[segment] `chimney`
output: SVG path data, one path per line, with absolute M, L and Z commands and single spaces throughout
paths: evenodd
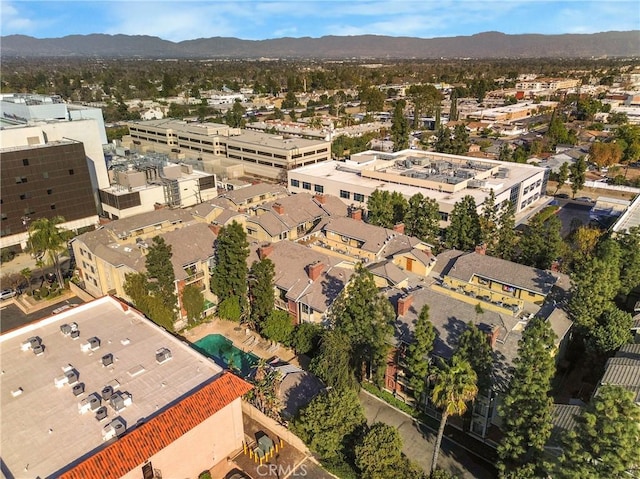
M 499 326 L 494 326 L 491 331 L 489 335 L 488 333 L 488 338 L 490 342 L 491 348 L 494 349 L 499 335 L 500 330 Z
M 308 275 L 311 281 L 316 281 L 320 276 L 324 268 L 324 264 L 319 261 L 317 261 L 313 263 L 309 265 L 308 264 L 307 271 Z
M 274 203 L 272 207 L 276 212 L 280 215 L 284 214 L 284 207 L 282 204 L 278 203 Z
M 398 299 L 397 312 L 398 316 L 403 316 L 408 312 L 411 305 L 412 305 L 413 299 L 414 299 L 412 295 L 406 295 Z
M 478 245 L 475 248 L 475 252 L 479 254 L 484 255 L 486 254 L 487 245 L 483 243 L 484 244 Z
M 211 231 L 216 235 L 218 235 L 221 229 L 221 225 L 217 224 L 209 224 L 208 226 Z
M 359 208 L 350 207 L 348 211 L 348 215 L 350 219 L 351 218 L 355 220 L 362 221 L 362 210 Z
M 314 198 L 319 204 L 324 204 L 326 203 L 326 199 L 325 195 L 320 194 L 316 194 Z
M 260 260 L 266 258 L 272 253 L 273 249 L 273 245 L 272 243 L 268 243 L 263 245 L 258 248 L 258 256 Z
M 393 231 L 394 231 L 400 234 L 404 234 L 405 232 L 405 227 L 404 223 L 399 223 L 393 226 Z

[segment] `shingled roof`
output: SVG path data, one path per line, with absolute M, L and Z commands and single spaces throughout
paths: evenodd
M 122 477 L 198 425 L 249 391 L 253 386 L 231 373 L 225 374 L 154 417 L 59 476 L 62 479 L 83 479 L 97 477 L 104 479 L 116 479 Z

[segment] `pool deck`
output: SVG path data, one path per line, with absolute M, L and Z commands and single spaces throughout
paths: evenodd
M 249 352 L 263 359 L 269 359 L 276 356 L 283 360 L 295 365 L 300 366 L 298 359 L 294 351 L 272 342 L 262 337 L 257 333 L 243 327 L 238 323 L 217 318 L 209 322 L 201 324 L 183 333 L 184 338 L 192 344 L 210 334 L 220 334 L 232 341 L 234 346 L 244 352 Z

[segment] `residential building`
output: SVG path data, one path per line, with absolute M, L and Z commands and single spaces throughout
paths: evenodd
M 188 123 L 176 120 L 152 120 L 129 123 L 130 137 L 129 141 L 137 150 L 152 151 L 168 154 L 177 159 L 199 159 L 205 164 L 225 158 L 242 167 L 246 175 L 282 180 L 288 170 L 307 165 L 330 160 L 330 142 L 323 140 L 311 140 L 299 138 L 291 138 L 228 127 L 224 125 L 212 123 Z
M 211 272 L 214 262 L 216 233 L 206 224 L 196 221 L 189 212 L 179 209 L 163 209 L 111 222 L 94 231 L 88 232 L 73 239 L 72 244 L 82 288 L 95 298 L 107 294 L 113 294 L 126 299 L 130 299 L 124 289 L 127 274 L 146 272 L 145 257 L 154 236 L 161 236 L 172 249 L 171 263 L 174 271 L 180 318 L 186 318 L 186 312 L 182 306 L 181 292 L 186 285 L 196 285 L 205 296 L 209 308 L 214 306 L 216 299 L 209 289 Z
M 578 79 L 560 78 L 546 78 L 537 78 L 530 80 L 525 80 L 516 83 L 515 88 L 518 90 L 537 91 L 548 90 L 553 91 L 570 89 L 578 87 L 582 81 Z
M 544 198 L 549 174 L 549 170 L 528 165 L 416 150 L 406 150 L 391 154 L 369 151 L 355 155 L 345 162 L 331 161 L 308 166 L 289 171 L 289 190 L 294 193 L 315 192 L 339 197 L 345 204 L 365 209 L 370 195 L 376 190 L 401 193 L 407 200 L 417 192 L 438 202 L 443 227 L 448 226 L 449 216 L 456 202 L 468 195 L 474 198 L 479 212 L 491 189 L 496 197 L 496 205 L 503 206 L 508 200 L 512 203 L 517 214 L 535 206 Z
M 543 112 L 552 109 L 556 106 L 556 102 L 550 102 L 549 101 L 536 103 L 532 102 L 520 103 L 492 108 L 477 110 L 466 113 L 466 118 L 480 121 L 499 122 L 510 123 L 519 121 L 528 118 L 540 115 Z
M 605 371 L 599 383 L 598 387 L 605 385 L 620 386 L 633 392 L 635 401 L 640 407 L 640 344 L 631 343 L 621 346 L 615 356 L 608 359 L 605 367 Z M 597 390 L 593 394 L 597 394 Z
M 0 247 L 26 247 L 29 235 L 27 231 L 32 221 L 61 216 L 66 220 L 60 227 L 71 230 L 75 230 L 96 225 L 98 221 L 98 212 L 94 199 L 84 146 L 81 142 L 66 140 L 28 146 L 9 147 L 0 149 L 1 161 L 0 183 L 2 193 Z
M 95 477 L 106 479 L 152 477 L 194 477 L 241 450 L 244 437 L 241 397 L 252 388 L 249 384 L 229 373 L 153 323 L 127 304 L 106 296 L 4 334 L 0 338 L 0 357 L 3 367 L 1 388 L 3 413 L 0 418 L 3 473 L 5 477 L 56 477 L 68 479 Z
M 196 170 L 191 165 L 171 163 L 164 157 L 136 157 L 134 161 L 112 165 L 110 172 L 112 183 L 108 188 L 102 188 L 98 191 L 105 217 L 115 220 L 151 211 L 155 208 L 163 206 L 174 207 L 187 207 L 216 198 L 218 194 L 215 175 Z
M 346 285 L 354 272 L 354 263 L 291 241 L 281 241 L 274 243 L 251 243 L 250 248 L 250 254 L 247 262 L 249 266 L 255 261 L 267 258 L 273 262 L 275 267 L 274 283 L 275 293 L 275 307 L 288 312 L 296 324 L 306 322 L 323 323 L 331 305 Z

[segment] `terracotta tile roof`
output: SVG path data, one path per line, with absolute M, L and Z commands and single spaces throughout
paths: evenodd
M 109 479 L 120 478 L 136 467 L 141 466 L 144 462 L 201 423 L 253 388 L 250 384 L 230 373 L 225 374 L 133 430 L 61 475 L 59 479 L 88 479 L 92 478 Z

